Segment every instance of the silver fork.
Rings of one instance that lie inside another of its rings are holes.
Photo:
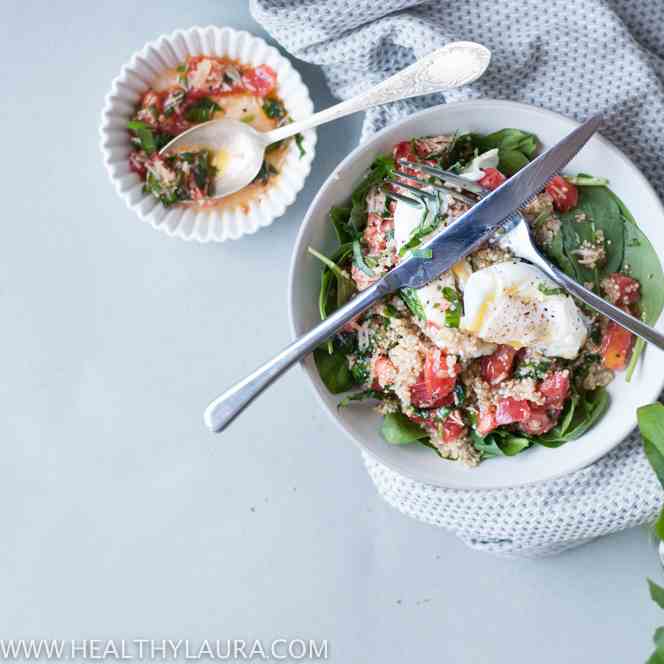
[[[503,226],[504,234],[496,238],[500,245],[508,249],[516,256],[534,265],[550,279],[589,306],[643,339],[664,351],[664,335],[649,325],[613,305],[565,274],[544,257],[533,241],[528,223],[522,213],[518,210]],[[438,191],[471,205],[487,194],[489,190],[476,183],[445,170],[405,159],[400,159],[399,164],[435,177],[450,186],[441,185],[397,170],[394,175]],[[424,207],[421,197],[432,199],[437,195],[392,177],[391,183],[421,198],[417,199],[386,189],[387,195],[408,205],[420,207]],[[474,198],[457,190],[458,187],[474,194]]]

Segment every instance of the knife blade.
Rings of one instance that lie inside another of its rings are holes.
[[[547,150],[481,200],[447,227],[419,246],[416,256],[412,253],[376,283],[378,289],[387,293],[405,287],[420,288],[451,268],[454,264],[474,251],[494,234],[513,214],[543,189],[546,185],[579,151],[597,130],[601,123],[601,116],[593,116],[552,147]]]

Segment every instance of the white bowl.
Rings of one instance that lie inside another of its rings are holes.
[[[387,443],[379,436],[380,418],[368,407],[336,408],[340,397],[329,393],[320,379],[311,356],[302,363],[322,407],[344,432],[364,450],[391,469],[411,479],[438,486],[463,489],[501,488],[543,481],[569,473],[593,462],[616,446],[636,425],[636,407],[656,400],[663,387],[662,359],[656,350],[647,349],[630,384],[619,374],[609,388],[611,403],[606,414],[586,435],[557,449],[534,447],[516,457],[490,459],[473,468],[440,459],[422,445],[395,446]],[[317,302],[321,265],[306,253],[308,245],[328,252],[337,246],[328,216],[330,208],[345,201],[376,155],[390,150],[396,142],[415,136],[448,133],[461,129],[486,133],[506,127],[514,127],[535,133],[546,148],[578,126],[576,122],[554,113],[523,104],[504,101],[478,100],[442,105],[417,113],[378,133],[351,153],[330,176],[311,205],[297,237],[292,258],[289,286],[289,313],[293,335],[300,335],[319,322]],[[568,166],[569,172],[583,172],[610,178],[610,187],[625,203],[660,255],[664,255],[664,210],[653,189],[631,161],[604,138],[596,135]],[[657,328],[664,331],[664,322],[661,318]]]
[[[243,31],[209,26],[176,31],[149,43],[126,64],[114,81],[105,101],[100,129],[102,154],[108,173],[117,191],[131,209],[155,228],[175,237],[202,242],[235,239],[269,225],[287,209],[303,186],[315,154],[316,135],[314,129],[303,133],[305,155],[301,159],[298,150],[292,141],[279,176],[260,199],[252,200],[246,213],[238,207],[230,209],[215,208],[199,211],[183,206],[166,208],[151,195],[143,192],[143,183],[137,175],[129,170],[128,157],[131,148],[127,125],[139,99],[161,72],[176,66],[190,56],[200,55],[227,56],[249,65],[267,64],[277,72],[277,90],[293,120],[299,120],[313,113],[313,105],[307,88],[291,63],[263,40]]]

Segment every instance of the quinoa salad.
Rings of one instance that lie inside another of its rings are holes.
[[[405,289],[375,305],[313,353],[319,375],[332,394],[346,393],[338,407],[374,407],[383,417],[381,432],[387,444],[424,444],[440,457],[473,466],[488,458],[515,455],[535,445],[557,447],[584,435],[610,406],[606,386],[621,372],[630,381],[644,344],[629,332],[579,302],[529,264],[513,256],[497,242],[490,242],[420,289]],[[312,247],[309,252],[323,263],[319,304],[322,319],[376,281],[433,235],[467,211],[468,204],[443,193],[433,203],[422,197],[424,209],[411,207],[392,195],[403,191],[386,179],[394,179],[397,160],[402,158],[452,171],[491,191],[529,162],[538,152],[537,136],[517,129],[505,129],[486,135],[470,133],[413,138],[395,145],[391,154],[378,156],[345,205],[331,209],[330,219],[340,247],[328,257]],[[621,200],[610,190],[608,180],[584,174],[556,176],[524,211],[536,243],[553,264],[610,302],[653,325],[664,307],[664,277],[657,254]],[[409,172],[434,185],[443,183],[414,166]]]
[[[277,91],[277,74],[269,65],[248,66],[232,59],[200,55],[192,57],[172,70],[165,71],[150,89],[143,94],[128,125],[133,148],[129,155],[129,167],[145,182],[144,190],[153,195],[166,207],[180,203],[197,204],[210,196],[212,179],[229,165],[230,157],[224,150],[213,151],[201,146],[194,146],[172,154],[160,155],[160,151],[174,138],[195,125],[215,119],[228,118],[244,122],[264,133],[292,121]],[[299,133],[292,139],[286,139],[268,146],[262,166],[254,181],[238,193],[213,203],[232,207],[235,203],[247,208],[247,200],[261,195],[279,174],[289,146],[294,140],[301,156],[305,153]]]

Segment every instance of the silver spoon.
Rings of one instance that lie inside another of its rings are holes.
[[[224,150],[229,166],[218,173],[212,184],[213,198],[221,198],[242,189],[254,179],[260,170],[267,146],[322,124],[377,105],[455,88],[468,84],[478,79],[489,65],[491,54],[487,48],[474,42],[453,42],[427,55],[405,69],[361,94],[342,102],[302,120],[262,133],[241,121],[229,119],[212,120],[192,127],[169,142],[159,153],[163,154],[174,149],[205,147],[212,150]]]

